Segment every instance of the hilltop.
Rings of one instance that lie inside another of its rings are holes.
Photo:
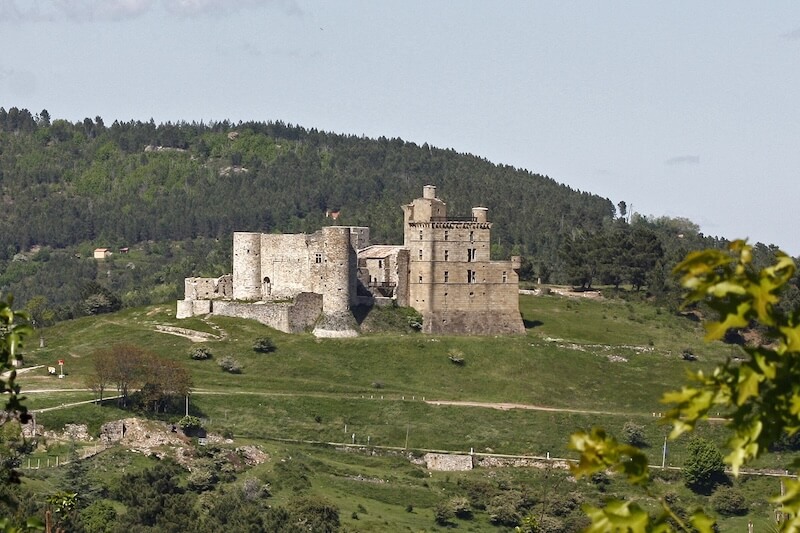
[[[427,184],[437,184],[452,216],[468,215],[472,206],[490,207],[493,222],[491,255],[494,260],[523,255],[522,279],[565,284],[631,284],[660,296],[670,291],[669,268],[689,250],[721,245],[723,241],[702,235],[696,225],[684,219],[650,219],[625,212],[625,205],[559,183],[549,176],[492,162],[470,154],[395,139],[346,136],[279,122],[154,123],[137,121],[105,123],[100,116],[75,123],[13,107],[0,110],[0,195],[5,215],[0,222],[0,291],[13,293],[22,305],[40,296],[32,310],[41,324],[88,314],[86,299],[99,294],[110,303],[109,309],[167,302],[181,297],[184,276],[219,276],[229,269],[232,232],[310,233],[330,224],[370,226],[373,244],[402,241],[402,206]],[[109,247],[114,254],[105,262],[91,260],[93,247]]]

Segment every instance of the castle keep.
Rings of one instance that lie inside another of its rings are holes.
[[[233,273],[219,278],[185,278],[185,300],[178,302],[177,317],[182,318],[209,313],[253,319],[285,332],[297,332],[312,329],[315,335],[323,337],[357,336],[358,327],[350,309],[357,305],[396,305],[413,307],[423,316],[423,332],[438,334],[517,334],[525,332],[518,308],[518,281],[519,257],[506,261],[490,261],[490,224],[486,207],[474,207],[470,218],[448,218],[445,203],[436,197],[436,187],[424,186],[423,196],[404,206],[404,242],[402,246],[369,245],[369,227],[328,226],[312,234],[272,234],[235,232],[233,246]]]

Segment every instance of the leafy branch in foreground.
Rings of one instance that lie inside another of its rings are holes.
[[[0,299],[0,394],[9,394],[4,409],[3,422],[9,418],[17,418],[23,423],[27,422],[29,418],[26,408],[20,401],[19,395],[19,386],[15,384],[16,375],[15,362],[20,358],[19,351],[26,336],[32,334],[33,330],[29,324],[26,313],[12,310],[13,298],[9,295],[4,299]]]
[[[670,440],[693,430],[698,421],[705,419],[711,410],[730,413],[727,425],[732,434],[728,442],[731,452],[724,458],[736,476],[744,463],[758,457],[785,434],[792,435],[800,430],[800,317],[797,311],[783,314],[778,308],[781,292],[795,273],[795,263],[787,255],[779,252],[771,266],[757,271],[752,264],[752,248],[744,240],[730,243],[729,251],[707,250],[690,253],[674,270],[687,294],[684,305],[702,302],[719,316],[705,324],[707,341],[721,339],[730,328],[741,328],[759,324],[767,329],[769,341],[759,345],[742,347],[748,357],[741,361],[729,361],[708,375],[699,370],[691,376],[691,382],[680,390],[665,394],[661,401],[672,406],[664,420],[672,425]],[[642,486],[648,495],[647,480],[649,475],[644,455],[635,448],[618,443],[596,428],[590,433],[575,433],[569,446],[581,453],[580,463],[572,469],[577,478],[589,475],[609,468],[624,473],[630,483]],[[673,531],[673,524],[688,532],[690,526],[679,520],[666,501],[661,500],[664,513],[654,519],[634,502],[611,501],[605,508],[584,508],[593,522],[588,531]],[[785,519],[780,526],[782,531],[796,531],[800,526],[800,481],[785,480],[785,495],[771,499],[780,506]],[[711,531],[713,521],[699,511],[691,517],[691,527],[702,532]]]

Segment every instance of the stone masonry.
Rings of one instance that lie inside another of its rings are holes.
[[[486,207],[474,207],[470,217],[448,218],[445,203],[436,197],[436,187],[424,186],[423,196],[404,206],[404,245],[369,245],[369,227],[330,226],[312,234],[270,234],[246,232],[234,232],[233,255],[233,273],[219,278],[186,278],[185,299],[178,302],[177,317],[182,318],[210,313],[254,319],[281,331],[294,332],[309,330],[322,337],[344,337],[357,335],[358,328],[350,309],[357,304],[384,305],[388,302],[415,308],[423,317],[423,332],[435,334],[519,334],[525,331],[518,308],[518,283],[519,257],[506,261],[490,261],[490,224]]]

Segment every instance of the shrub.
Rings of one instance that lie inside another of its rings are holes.
[[[194,360],[207,360],[213,357],[211,350],[207,348],[203,347],[197,347],[190,351],[190,358]]]
[[[262,353],[270,353],[276,350],[276,347],[273,342],[269,337],[261,337],[256,339],[252,347],[255,352]]]
[[[289,512],[295,524],[303,524],[301,530],[322,533],[332,533],[340,530],[340,524],[339,511],[337,507],[326,499],[320,497],[302,496],[289,502]]]
[[[463,496],[459,496],[450,499],[448,502],[454,514],[458,518],[468,520],[472,518],[473,515],[470,503],[468,498]]]
[[[724,473],[724,465],[721,453],[714,444],[707,440],[700,438],[693,438],[688,445],[688,456],[682,472],[687,487],[700,494],[710,494],[715,486],[728,480]]]
[[[646,440],[643,426],[637,424],[631,421],[627,421],[624,425],[622,431],[624,441],[632,446],[640,448],[646,447],[648,445]]]
[[[242,367],[239,361],[234,358],[230,356],[224,356],[217,364],[225,371],[230,373],[237,374],[241,373]]]
[[[439,501],[434,508],[434,517],[437,524],[443,526],[447,526],[451,524],[454,517],[454,513],[448,501]]]
[[[198,417],[187,415],[182,418],[178,423],[180,428],[185,431],[189,430],[189,431],[202,428],[202,421]]]
[[[610,479],[607,473],[603,472],[597,472],[590,477],[591,482],[597,487],[598,491],[602,493],[606,491],[608,486],[610,483]]]
[[[514,527],[520,524],[522,518],[519,508],[522,500],[521,495],[513,491],[506,491],[493,497],[487,507],[491,522],[496,525]]]
[[[748,511],[748,507],[744,495],[738,490],[732,487],[721,487],[713,493],[710,499],[711,506],[719,514],[725,516],[739,516],[746,515]]]
[[[462,366],[465,364],[464,353],[460,350],[455,348],[451,348],[448,352],[448,356],[450,361],[457,365]]]
[[[217,481],[217,478],[211,468],[204,466],[196,466],[194,470],[189,475],[187,479],[188,487],[192,490],[200,492],[211,490]]]

